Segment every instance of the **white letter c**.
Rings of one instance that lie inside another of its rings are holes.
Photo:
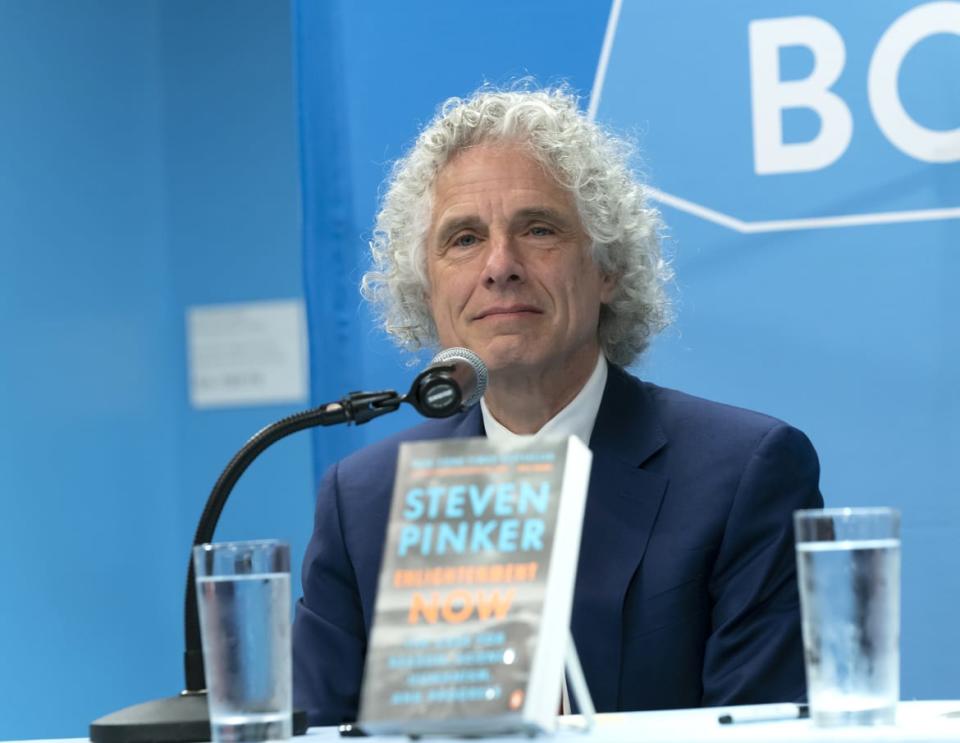
[[[877,124],[889,141],[904,153],[918,160],[933,163],[946,163],[960,160],[960,127],[944,131],[929,129],[917,123],[904,109],[898,92],[898,77],[903,60],[915,45],[927,37],[940,33],[951,33],[960,36],[960,2],[944,1],[926,3],[903,14],[891,25],[880,39],[871,60],[868,78],[868,93],[870,105]]]

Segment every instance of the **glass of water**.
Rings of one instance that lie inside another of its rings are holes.
[[[212,737],[213,743],[247,743],[288,740],[292,734],[292,682],[291,659],[289,548],[284,542],[266,540],[198,545],[194,549],[194,565]]]
[[[899,693],[900,574],[900,513],[890,508],[847,508],[797,511],[794,515],[807,685],[812,721],[820,726],[893,724]]]

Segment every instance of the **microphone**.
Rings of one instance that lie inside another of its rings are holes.
[[[477,403],[483,395],[488,381],[488,372],[485,364],[479,356],[467,348],[456,347],[443,350],[434,357],[426,369],[417,376],[405,400],[412,405],[424,416],[434,418],[444,418],[466,409]]]

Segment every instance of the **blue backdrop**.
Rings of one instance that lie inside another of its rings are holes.
[[[84,736],[91,720],[123,706],[176,693],[182,688],[182,602],[189,546],[204,500],[224,465],[252,432],[295,409],[288,405],[196,410],[188,404],[184,314],[191,305],[302,297],[296,114],[289,4],[266,0],[0,0],[0,336],[5,341],[0,360],[0,556],[5,578],[0,598],[0,740]],[[241,480],[217,532],[218,539],[280,536],[301,553],[309,535],[313,497],[309,437],[286,440],[262,457]]]
[[[719,5],[687,0],[668,2],[427,4],[304,2],[295,3],[304,189],[305,262],[313,348],[313,393],[319,402],[355,385],[402,387],[412,372],[372,323],[357,294],[379,181],[443,98],[530,73],[544,83],[569,80],[599,120],[637,137],[654,197],[662,203],[677,279],[673,289],[680,317],[634,370],[654,382],[784,417],[810,434],[822,457],[824,492],[829,505],[893,505],[904,511],[903,698],[956,697],[960,688],[954,669],[960,643],[952,629],[960,586],[957,491],[960,342],[954,328],[960,303],[953,285],[960,277],[960,77],[960,3],[881,2],[849,4],[812,0],[747,0]],[[315,441],[318,470],[343,453],[412,421],[395,417],[343,435],[319,434]]]

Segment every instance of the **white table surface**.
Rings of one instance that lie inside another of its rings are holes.
[[[722,725],[718,723],[718,716],[729,711],[764,709],[762,706],[715,708],[626,713],[611,713],[597,715],[594,727],[588,734],[561,727],[552,739],[588,743],[736,743],[818,743],[866,741],[881,743],[911,743],[953,741],[960,743],[960,701],[912,701],[899,704],[896,725],[868,727],[815,728],[809,720],[790,720]],[[408,741],[406,737],[341,738],[335,728],[311,728],[305,736],[293,740],[308,743],[324,741],[355,741],[374,740],[384,743]],[[524,736],[486,738],[484,743],[515,743],[528,739]],[[86,743],[86,738],[58,739],[55,743]],[[462,743],[463,739],[448,739],[429,737],[421,740],[432,743],[448,740]],[[565,718],[577,722],[580,717]]]

